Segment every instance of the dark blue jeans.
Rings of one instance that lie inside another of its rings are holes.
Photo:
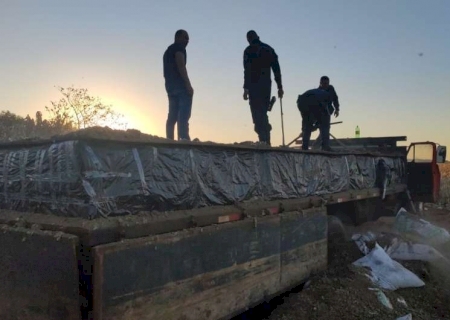
[[[178,139],[183,139],[190,140],[189,131],[189,120],[191,116],[192,102],[192,96],[191,96],[185,92],[181,92],[177,93],[168,93],[169,104],[169,108],[168,117],[166,123],[166,138],[174,140],[174,132],[175,124],[177,124]]]
[[[260,87],[249,89],[249,102],[251,110],[252,118],[254,125],[254,129],[258,136],[260,142],[265,142],[270,145],[271,143],[271,126],[269,122],[268,115],[268,110],[270,102],[271,90],[270,86],[264,86]]]
[[[302,150],[309,150],[309,145],[311,134],[313,130],[313,125],[317,126],[320,131],[322,146],[322,150],[327,150],[331,147],[329,146],[330,136],[330,129],[331,115],[325,111],[317,108],[310,108],[313,110],[305,110],[301,112],[302,118],[302,134],[303,132],[302,141]]]
[[[321,136],[322,144],[322,149],[325,150],[329,150],[330,148],[330,131],[331,115],[325,112],[322,116],[322,120],[319,127]]]

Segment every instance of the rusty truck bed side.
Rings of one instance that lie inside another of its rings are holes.
[[[298,212],[289,212],[279,215],[251,218],[231,223],[187,230],[146,238],[130,240],[94,247],[94,319],[197,319],[219,319],[240,311],[286,288],[302,282],[312,273],[327,268],[327,224],[326,209],[322,207]]]

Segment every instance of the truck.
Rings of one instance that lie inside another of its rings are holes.
[[[409,147],[396,146],[401,137],[361,138],[357,141],[343,139],[335,145],[347,145],[332,153],[318,150],[301,151],[295,148],[177,141],[162,139],[123,139],[93,135],[71,134],[50,139],[11,142],[0,144],[0,284],[0,314],[3,319],[63,319],[67,320],[166,319],[229,319],[306,281],[310,276],[326,269],[330,232],[338,230],[334,221],[359,224],[393,212],[401,206],[414,208],[414,201],[435,202],[439,199],[440,175],[438,163],[445,162],[445,148],[433,142],[412,143]]]

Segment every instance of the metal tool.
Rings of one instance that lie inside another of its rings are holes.
[[[281,117],[282,133],[282,146],[285,147],[285,141],[284,130],[283,113],[282,102],[282,98],[280,98],[280,107]]]
[[[303,133],[301,133],[295,138],[287,145],[288,147],[293,144],[298,140],[303,137]],[[331,121],[330,126],[332,125],[344,123],[341,121],[337,121],[339,122],[332,122]],[[314,144],[315,145],[321,138],[321,136],[320,133]],[[318,128],[318,126],[316,124],[313,128],[312,132],[316,131]],[[335,139],[337,138],[330,133],[330,137],[331,137]],[[342,143],[339,144],[343,145]]]

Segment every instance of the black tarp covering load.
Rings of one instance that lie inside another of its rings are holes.
[[[383,157],[368,155],[347,155],[341,154],[329,155],[278,150],[261,150],[223,145],[168,145],[153,143],[135,143],[87,140],[76,140],[43,144],[24,148],[14,147],[0,149],[0,207],[21,211],[50,213],[61,216],[84,217],[95,217],[116,215],[144,210],[169,211],[180,209],[189,209],[215,205],[227,205],[243,201],[289,199],[359,189],[376,187],[378,161],[382,159],[389,172],[389,185],[402,182],[405,175],[403,159],[399,157]]]

